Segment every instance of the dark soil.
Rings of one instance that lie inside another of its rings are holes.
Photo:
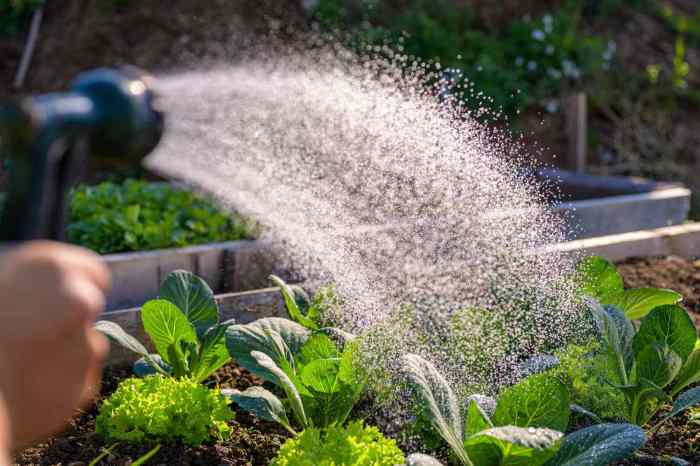
[[[644,287],[666,288],[676,291],[684,296],[683,304],[696,324],[700,329],[700,261],[694,261],[672,256],[660,258],[632,258],[617,264],[626,286],[631,288]]]
[[[163,445],[159,451],[147,464],[152,465],[203,465],[263,466],[269,463],[288,436],[287,432],[275,424],[262,421],[232,405],[236,418],[230,423],[233,429],[231,437],[227,442],[201,446],[194,448],[179,444]],[[102,380],[101,393],[95,403],[72,419],[67,430],[45,442],[18,453],[15,459],[16,465],[86,466],[106,448],[110,446],[94,433],[95,421],[100,401],[115,391],[120,381],[132,375],[129,366],[107,369]],[[245,370],[231,363],[217,372],[209,381],[210,385],[243,390],[254,385],[261,385],[262,381]],[[150,450],[155,445],[137,445],[120,444],[99,465],[127,466]]]

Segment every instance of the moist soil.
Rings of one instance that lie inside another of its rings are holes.
[[[632,288],[647,287],[664,288],[673,290],[684,296],[683,305],[688,311],[696,325],[700,330],[700,261],[686,259],[673,256],[668,257],[646,258],[634,258],[626,260],[617,264],[618,269],[623,278],[626,287]]]
[[[198,465],[267,466],[290,434],[276,424],[263,421],[231,404],[236,416],[230,423],[233,431],[228,441],[193,448],[180,444],[163,444],[158,453],[145,464],[152,465]],[[130,367],[108,368],[104,373],[100,394],[90,406],[73,418],[65,431],[45,442],[19,452],[15,458],[15,465],[67,466],[86,466],[110,446],[94,433],[99,403],[115,391],[120,381],[132,375]],[[261,380],[233,363],[229,363],[212,376],[208,383],[213,386],[243,390],[254,385],[263,385]],[[123,443],[113,449],[110,455],[101,461],[98,465],[128,466],[155,446],[145,444],[140,446]]]

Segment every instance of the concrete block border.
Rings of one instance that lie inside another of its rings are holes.
[[[113,287],[107,299],[107,310],[123,309],[140,305],[147,300],[156,297],[160,285],[167,274],[174,270],[183,269],[191,271],[202,277],[217,293],[224,291],[233,292],[257,289],[269,286],[267,276],[271,273],[279,273],[270,254],[271,250],[269,243],[258,240],[237,241],[208,244],[183,248],[113,254],[102,256],[113,273]]]
[[[571,241],[550,246],[543,249],[547,251],[577,253],[585,255],[600,255],[612,261],[618,261],[633,257],[648,257],[673,255],[691,259],[700,257],[700,223],[687,223],[680,225],[626,233]]]

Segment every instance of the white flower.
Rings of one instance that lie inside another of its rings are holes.
[[[544,28],[547,33],[551,33],[553,29],[553,18],[549,13],[542,18],[544,26]]]
[[[545,38],[545,34],[542,30],[538,29],[536,29],[532,31],[532,38],[539,41],[543,41]]]
[[[559,107],[559,102],[555,99],[550,99],[546,104],[546,109],[548,113],[554,113],[558,111]]]

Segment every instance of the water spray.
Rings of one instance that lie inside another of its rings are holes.
[[[66,203],[69,190],[81,177],[89,159],[140,161],[156,147],[163,133],[164,115],[158,109],[149,78],[134,68],[126,68],[121,70],[99,69],[79,75],[68,92],[33,96],[0,107],[0,149],[2,158],[9,162],[10,177],[8,194],[0,223],[0,241],[18,241],[44,238],[60,240],[64,238]]]

